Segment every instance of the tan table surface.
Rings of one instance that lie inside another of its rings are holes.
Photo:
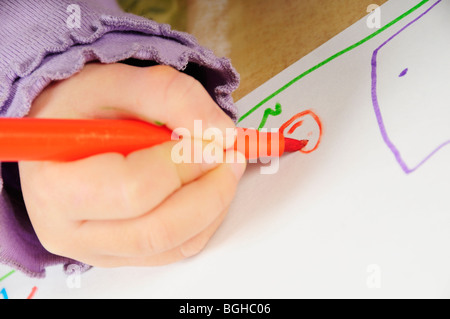
[[[198,38],[200,43],[212,49],[217,55],[229,57],[233,65],[241,75],[241,85],[234,95],[234,99],[238,100],[289,66],[368,14],[367,9],[370,4],[383,4],[388,0],[209,0],[188,0],[188,31]]]

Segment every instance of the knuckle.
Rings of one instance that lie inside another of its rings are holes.
[[[162,73],[159,79],[162,86],[163,100],[165,102],[167,102],[173,99],[174,94],[178,94],[179,90],[181,74],[177,71],[170,68],[170,69],[165,68]]]
[[[120,208],[124,213],[127,218],[132,218],[142,216],[161,204],[162,201],[174,191],[181,187],[181,182],[177,168],[174,163],[170,161],[171,155],[171,149],[166,146],[156,146],[151,149],[152,155],[146,173],[125,173],[126,178],[120,181],[119,187],[121,188],[120,194],[121,198],[120,203]],[[164,179],[155,177],[164,175]]]
[[[175,246],[173,234],[169,228],[170,227],[158,218],[145,228],[141,230],[141,234],[140,239],[137,244],[137,253],[144,256],[157,254],[170,249],[170,248]]]
[[[229,206],[236,188],[236,181],[231,177],[229,178],[224,178],[221,183],[217,183],[213,189],[213,193],[211,197],[215,202],[215,206],[218,211],[222,211]]]
[[[148,105],[148,99],[158,97],[164,105],[169,97],[170,98],[173,91],[173,82],[177,80],[178,74],[179,72],[170,66],[162,65],[157,65],[150,67],[140,68],[137,74],[137,82],[141,83],[145,89],[144,94],[136,94],[134,102],[139,109],[141,109]]]
[[[123,211],[127,218],[132,218],[137,216],[141,210],[140,205],[141,199],[143,195],[143,188],[140,183],[134,180],[130,179],[127,181],[123,181],[121,185],[121,211]]]
[[[228,192],[221,188],[218,189],[220,190],[216,192],[216,200],[218,211],[221,211],[225,209],[230,203],[230,197],[228,193]]]
[[[180,251],[182,256],[186,258],[189,258],[194,256],[197,255],[203,251],[206,246],[208,242],[208,239],[203,237],[199,236],[188,241],[182,245],[180,247]]]
[[[194,92],[196,92],[203,87],[199,81],[188,75],[178,71],[172,69],[172,71],[168,72],[163,80],[164,90],[164,100],[166,103],[175,105],[181,101],[183,101],[186,97]]]

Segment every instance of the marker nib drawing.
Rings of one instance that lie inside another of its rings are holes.
[[[306,147],[309,141],[307,140],[298,140],[289,138],[285,138],[285,152],[296,152],[301,150]]]

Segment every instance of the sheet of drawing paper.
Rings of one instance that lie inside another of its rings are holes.
[[[223,225],[200,255],[178,264],[156,268],[93,269],[79,277],[76,272],[69,276],[62,273],[61,267],[51,267],[45,280],[29,279],[17,272],[0,281],[0,285],[10,298],[25,298],[36,285],[35,298],[135,297],[140,298],[334,298],[450,297],[450,127],[450,0],[392,0],[275,77],[238,102],[241,113],[239,126],[266,129],[281,129],[287,137],[310,140],[304,151],[285,156],[277,163],[251,164],[239,187],[237,196]],[[376,25],[378,14],[381,19],[381,28],[369,28]],[[0,277],[11,270],[2,266]]]

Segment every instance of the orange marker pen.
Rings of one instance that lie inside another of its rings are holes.
[[[135,120],[75,120],[67,119],[1,118],[0,123],[0,162],[37,161],[72,161],[103,153],[114,152],[126,155],[138,150],[151,147],[171,140],[172,131],[165,127],[153,125],[149,123]],[[262,133],[255,130],[238,129],[235,148],[245,155],[247,159],[255,159],[261,156],[275,157],[280,156],[285,152],[293,152],[304,148],[308,142],[284,138],[280,133]],[[278,143],[271,144],[274,139],[278,139]],[[272,149],[272,145],[278,145],[276,149]]]
[[[281,157],[286,152],[293,152],[301,150],[307,145],[308,141],[304,140],[297,140],[284,137],[279,131],[275,132],[263,132],[253,129],[237,128],[237,135],[234,149],[245,155],[247,160],[256,159],[263,157]]]

